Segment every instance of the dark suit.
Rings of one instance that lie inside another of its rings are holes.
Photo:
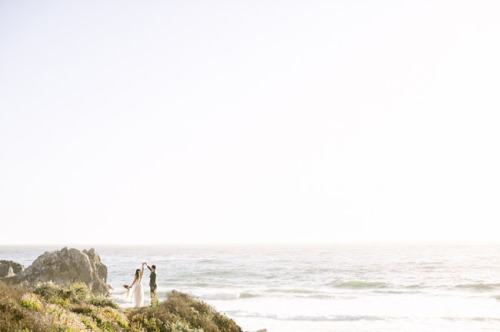
[[[150,290],[153,294],[155,292],[157,288],[156,279],[156,272],[154,271],[148,266],[148,268],[151,272],[150,276],[150,280],[149,287],[150,285]]]

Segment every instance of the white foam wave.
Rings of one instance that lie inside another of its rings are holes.
[[[470,284],[462,284],[456,285],[456,288],[460,288],[473,290],[478,291],[485,291],[492,290],[496,289],[500,287],[500,283],[474,283]]]
[[[232,300],[243,299],[247,298],[258,297],[258,295],[256,294],[244,292],[217,292],[213,293],[206,293],[198,295],[198,297],[204,300]]]
[[[288,316],[275,314],[268,314],[252,312],[234,311],[230,311],[227,313],[234,317],[257,318],[263,318],[286,321],[312,321],[316,322],[327,321],[331,322],[350,321],[360,321],[364,320],[367,321],[384,320],[391,319],[388,317],[377,316],[363,315],[292,315]]]
[[[368,289],[373,288],[371,289],[387,288],[391,286],[391,285],[385,282],[375,281],[360,281],[356,280],[342,281],[337,280],[327,284],[330,286],[332,286],[336,288],[357,289]]]

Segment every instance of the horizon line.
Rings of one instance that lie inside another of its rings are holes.
[[[324,241],[318,242],[302,242],[296,241],[278,242],[272,242],[268,241],[264,242],[155,242],[149,243],[145,242],[137,243],[112,243],[92,242],[86,243],[82,242],[78,243],[0,243],[0,247],[15,246],[38,247],[46,246],[55,247],[92,246],[102,247],[111,246],[125,247],[128,246],[181,246],[216,246],[261,245],[288,245],[311,246],[346,245],[500,245],[500,240],[479,241],[475,240],[448,241],[423,241],[413,240],[411,241],[336,241],[328,242]]]

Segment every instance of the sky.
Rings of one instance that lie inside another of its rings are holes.
[[[0,0],[0,244],[69,244],[210,243],[479,242],[498,241],[500,214],[500,1],[333,0],[283,1],[12,1]]]

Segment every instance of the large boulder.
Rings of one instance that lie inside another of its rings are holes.
[[[15,277],[19,282],[25,282],[30,285],[35,285],[40,282],[53,281],[54,283],[62,285],[73,282],[85,282],[93,292],[102,293],[108,293],[111,287],[107,284],[107,267],[102,263],[100,258],[94,249],[79,251],[81,250],[64,248],[59,251],[46,252],[40,256],[28,267],[20,274]]]
[[[4,260],[0,260],[0,277],[10,277],[14,276],[18,274],[24,270],[24,266],[18,263],[12,261]]]

